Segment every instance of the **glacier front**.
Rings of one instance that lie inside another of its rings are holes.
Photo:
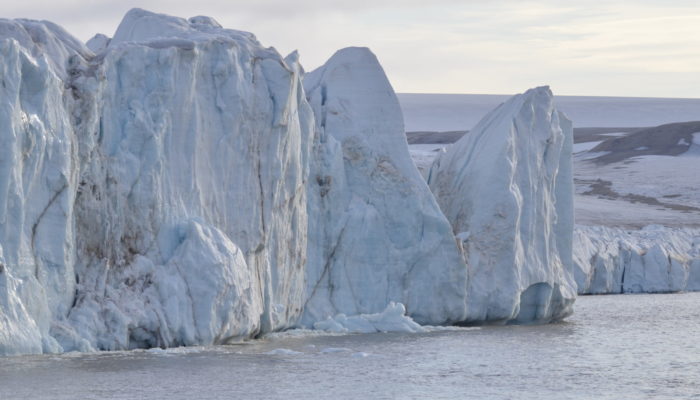
[[[549,321],[563,318],[571,313],[576,294],[572,263],[573,198],[572,159],[572,123],[554,107],[552,93],[548,87],[539,87],[513,97],[483,118],[473,130],[436,158],[428,174],[428,182],[462,247],[468,270],[468,321]]]
[[[251,34],[223,29],[213,20],[201,17],[185,20],[136,9],[126,14],[113,39],[104,42],[96,54],[50,23],[2,21],[3,84],[2,131],[6,145],[3,167],[4,197],[2,299],[1,353],[104,349],[220,343],[294,325],[301,313],[305,295],[303,263],[306,257],[306,189],[313,117],[301,87],[301,69],[294,55],[284,60],[274,49],[263,48]]]
[[[577,225],[574,234],[574,272],[579,294],[644,293],[664,293],[700,290],[700,230],[691,228],[670,228],[652,224],[640,230],[626,230],[610,227]]]
[[[337,52],[321,67],[305,76],[304,85],[316,118],[316,133],[309,191],[309,240],[307,276],[309,298],[305,306],[303,324],[310,326],[316,321],[339,314],[368,314],[382,312],[390,301],[403,303],[409,316],[421,323],[442,324],[463,321],[466,315],[466,267],[460,255],[450,227],[410,157],[403,127],[403,119],[397,98],[376,57],[367,48],[347,48]]]
[[[543,87],[519,96],[488,116],[480,133],[451,150],[433,168],[429,187],[410,159],[398,100],[376,57],[366,48],[341,49],[321,68],[305,75],[296,52],[284,57],[272,48],[264,48],[251,33],[225,29],[210,17],[178,18],[136,9],[128,12],[112,38],[100,34],[84,45],[51,22],[0,19],[0,140],[0,316],[0,354],[105,350],[227,343],[293,327],[319,327],[366,331],[393,329],[421,331],[415,322],[437,325],[488,322],[544,322],[570,314],[574,291],[571,270],[570,124],[552,108],[550,92]]]

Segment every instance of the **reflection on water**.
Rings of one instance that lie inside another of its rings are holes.
[[[700,329],[700,293],[665,295],[630,295],[582,297],[577,302],[575,315],[563,323],[539,326],[507,326],[423,334],[384,334],[329,336],[282,337],[226,347],[102,353],[34,356],[0,358],[0,399],[108,399],[331,398],[388,398],[581,399],[700,398],[700,344],[696,336]]]

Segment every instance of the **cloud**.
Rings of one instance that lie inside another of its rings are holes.
[[[700,96],[700,81],[694,68],[700,64],[700,5],[695,1],[638,0],[634,2],[615,0],[582,0],[575,2],[548,0],[508,0],[480,1],[434,0],[430,2],[411,0],[368,0],[344,1],[300,0],[296,1],[266,0],[253,1],[207,0],[183,3],[160,0],[123,1],[109,0],[87,2],[76,0],[41,1],[28,0],[3,6],[3,16],[49,19],[62,25],[81,39],[86,40],[97,32],[112,34],[125,11],[135,6],[179,16],[210,15],[227,27],[250,31],[256,34],[263,44],[275,46],[283,54],[299,48],[304,65],[310,70],[324,62],[336,49],[352,45],[368,46],[378,55],[397,90],[414,92],[513,93],[541,84],[550,84],[558,94],[694,97]]]

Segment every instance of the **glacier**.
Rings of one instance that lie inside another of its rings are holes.
[[[554,107],[552,93],[548,87],[539,87],[513,97],[488,114],[471,131],[436,158],[428,173],[428,182],[461,245],[469,273],[467,295],[468,321],[549,321],[563,318],[571,313],[576,294],[572,260],[573,204],[572,153],[573,130],[571,122]]]
[[[326,64],[306,75],[303,83],[316,118],[316,136],[309,191],[309,239],[307,275],[309,297],[304,310],[303,325],[311,326],[316,321],[340,314],[368,314],[381,312],[392,301],[402,303],[411,317],[419,323],[440,324],[463,321],[466,316],[466,270],[449,225],[411,159],[404,133],[402,114],[397,98],[376,57],[367,48],[350,48],[337,51]]]
[[[107,46],[76,84],[87,101],[101,106],[93,119],[83,118],[80,129],[98,140],[83,152],[81,184],[87,188],[78,199],[76,221],[84,235],[76,251],[84,255],[76,267],[81,278],[81,290],[68,322],[96,348],[147,347],[222,343],[292,326],[300,314],[304,299],[305,234],[306,218],[305,184],[308,174],[308,157],[313,118],[301,88],[301,68],[295,55],[283,58],[273,49],[263,48],[251,34],[221,28],[214,20],[198,17],[187,20],[134,9],[127,14]],[[101,97],[95,101],[88,98],[96,93]]]
[[[134,8],[127,13],[112,38],[99,34],[84,45],[52,22],[0,19],[0,136],[3,142],[0,163],[0,355],[224,344],[290,328],[310,327],[347,331],[422,330],[420,324],[442,325],[493,322],[545,322],[569,315],[575,295],[571,249],[573,223],[571,217],[570,123],[554,110],[548,88],[536,89],[516,97],[484,119],[483,134],[454,147],[434,165],[427,183],[410,160],[399,102],[377,58],[366,48],[341,49],[317,70],[305,74],[296,52],[284,57],[273,48],[263,47],[251,33],[225,29],[210,17],[178,18]],[[471,192],[470,186],[494,182]]]
[[[68,73],[64,67],[73,57],[87,57],[90,51],[60,28],[51,23],[23,20],[0,20],[0,119],[0,137],[2,141],[2,155],[0,159],[0,319],[0,354],[34,353],[59,351],[61,347],[50,334],[52,315],[65,315],[70,309],[75,289],[75,229],[73,204],[76,197],[78,157],[74,138],[76,134],[71,116],[75,100],[64,91]]]
[[[134,9],[125,16],[114,37],[94,46],[97,55],[51,23],[2,20],[3,85],[2,132],[6,145],[3,160],[2,319],[0,354],[221,343],[295,325],[304,302],[304,263],[306,255],[306,186],[313,120],[301,86],[301,68],[295,54],[283,59],[274,49],[263,48],[251,34],[221,28],[215,21],[201,17],[186,20]]]
[[[574,272],[579,294],[646,293],[663,293],[700,290],[700,230],[691,228],[669,228],[657,225],[651,225],[639,230],[627,230],[610,227],[577,225],[574,234]]]

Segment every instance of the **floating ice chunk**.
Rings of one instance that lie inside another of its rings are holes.
[[[352,352],[352,350],[348,348],[335,348],[331,347],[329,348],[325,348],[320,351],[321,354],[342,353]]]
[[[283,348],[279,348],[264,353],[262,354],[269,355],[296,355],[305,354],[302,352],[300,352],[289,349]]]

